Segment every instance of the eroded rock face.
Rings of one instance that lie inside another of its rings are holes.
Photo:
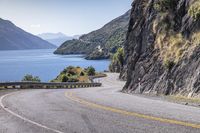
[[[200,97],[200,41],[197,39],[200,32],[200,17],[194,17],[191,13],[191,6],[193,6],[195,2],[199,2],[199,0],[174,0],[168,5],[159,7],[158,0],[133,0],[132,9],[128,32],[125,45],[125,66],[120,76],[123,79],[128,80],[123,90],[125,92],[154,94],[159,95],[170,95],[179,94],[187,96]]]

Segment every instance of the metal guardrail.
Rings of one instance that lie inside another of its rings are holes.
[[[6,82],[4,83],[0,83],[0,89],[63,89],[80,88],[97,87],[99,87],[103,84],[99,83],[74,83],[70,82],[62,83],[50,83],[40,82],[42,83],[36,82]]]

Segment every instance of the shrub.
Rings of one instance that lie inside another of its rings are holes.
[[[87,72],[88,76],[94,76],[95,75],[95,71],[96,71],[94,67],[91,66],[87,68]]]
[[[200,1],[199,0],[195,2],[190,6],[189,10],[189,14],[192,18],[196,20],[200,18]]]
[[[40,78],[37,76],[34,77],[34,76],[28,74],[26,75],[25,75],[23,79],[22,80],[22,81],[26,81],[37,82],[41,82]]]
[[[123,65],[125,53],[124,55],[124,49],[122,48],[118,48],[117,52],[116,52],[113,56],[112,62],[118,62],[122,67]]]
[[[68,77],[66,75],[62,75],[61,80],[61,82],[68,82]]]

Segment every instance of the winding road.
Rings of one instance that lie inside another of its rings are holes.
[[[118,74],[108,74],[108,77],[100,79],[103,84],[103,87],[75,89],[33,90],[23,90],[5,94],[1,94],[0,103],[0,133],[200,133],[200,108],[199,108],[172,103],[155,98],[150,98],[142,96],[125,94],[119,92],[123,86],[125,82],[117,80]]]

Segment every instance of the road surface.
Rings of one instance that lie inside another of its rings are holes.
[[[101,79],[103,86],[96,88],[68,89],[70,90],[59,89],[51,90],[24,90],[6,94],[7,95],[2,94],[0,101],[0,133],[200,133],[200,108],[193,107],[172,103],[154,98],[148,98],[140,96],[124,94],[119,92],[125,83],[117,79],[118,74],[108,74],[108,77]]]

